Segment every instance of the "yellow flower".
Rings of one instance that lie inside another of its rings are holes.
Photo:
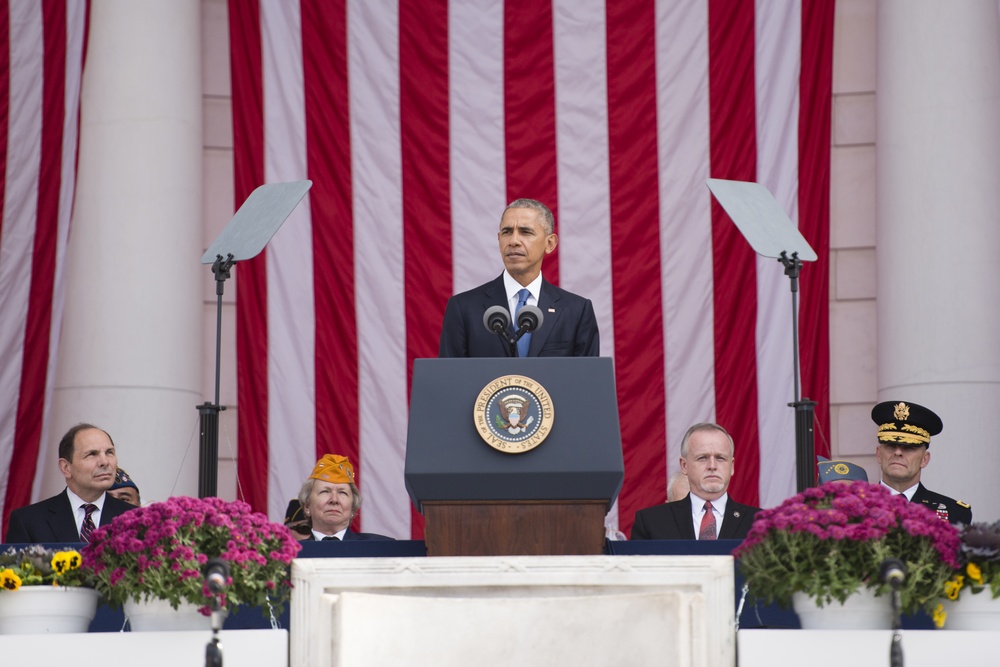
[[[80,554],[75,551],[63,551],[54,553],[51,563],[51,566],[58,576],[64,574],[70,570],[78,568],[80,564],[81,558]]]
[[[943,605],[939,603],[933,612],[932,616],[935,627],[942,628],[945,624],[947,614],[944,610]]]
[[[0,586],[5,589],[13,591],[19,589],[22,583],[21,579],[18,576],[13,570],[8,568],[0,572]]]
[[[963,577],[960,575],[956,575],[944,584],[944,592],[947,598],[951,600],[956,600],[963,585]]]
[[[970,562],[966,568],[967,573],[970,579],[978,585],[982,585],[982,575],[980,567],[974,563]]]

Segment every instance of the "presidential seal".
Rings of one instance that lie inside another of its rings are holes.
[[[537,382],[524,376],[512,375],[495,379],[482,389],[476,400],[473,417],[476,429],[488,446],[505,453],[516,454],[529,451],[543,442],[551,430],[554,418],[553,406],[548,392]]]

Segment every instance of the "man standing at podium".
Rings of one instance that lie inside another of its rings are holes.
[[[728,488],[734,469],[734,444],[732,438],[724,428],[715,423],[700,423],[689,428],[682,441],[680,463],[681,469],[687,476],[691,492],[682,499],[640,510],[636,513],[630,539],[689,539],[708,540],[745,538],[759,509],[738,503],[728,496]]]
[[[554,251],[558,243],[554,228],[553,214],[545,204],[532,199],[520,198],[509,204],[502,215],[498,234],[499,248],[505,271],[497,278],[479,287],[450,297],[446,308],[439,345],[439,357],[513,357],[511,347],[502,336],[488,329],[483,321],[484,312],[492,306],[501,306],[516,317],[518,310],[525,305],[537,306],[543,313],[542,323],[536,331],[524,335],[518,342],[517,356],[599,356],[599,333],[593,306],[589,300],[555,286],[544,279],[541,270],[544,257]],[[517,328],[515,323],[508,333],[512,335]]]

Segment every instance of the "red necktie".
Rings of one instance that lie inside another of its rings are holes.
[[[89,543],[91,534],[96,528],[92,516],[93,512],[97,510],[97,506],[93,504],[88,503],[82,506],[84,507],[86,514],[80,532],[80,537],[82,542]]]
[[[712,505],[710,501],[706,501],[705,506],[705,512],[700,527],[699,536],[698,540],[717,540],[716,527],[716,521]]]

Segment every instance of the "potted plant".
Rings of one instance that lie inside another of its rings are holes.
[[[963,528],[960,537],[960,566],[944,584],[941,593],[945,600],[934,616],[939,625],[952,629],[977,630],[1000,630],[1000,520],[991,524],[983,523],[973,523]]]
[[[81,568],[81,554],[74,550],[49,549],[38,544],[21,548],[10,547],[0,554],[0,634],[29,634],[59,632],[86,632],[95,614],[100,595],[93,588],[94,582],[88,571]]]
[[[283,525],[270,522],[264,514],[254,512],[244,501],[227,502],[217,498],[174,497],[166,501],[131,510],[94,531],[89,544],[83,550],[83,566],[93,571],[97,589],[111,606],[124,606],[135,630],[136,604],[163,601],[175,610],[184,605],[193,605],[203,617],[211,614],[211,597],[215,594],[221,608],[230,609],[236,606],[260,606],[267,613],[273,610],[279,613],[290,594],[289,565],[302,546]],[[222,592],[213,594],[204,582],[203,566],[214,557],[230,563],[231,573]]]
[[[880,486],[858,481],[830,483],[805,490],[774,508],[759,512],[746,540],[734,552],[751,593],[759,600],[788,607],[793,601],[804,627],[814,627],[811,613],[808,625],[802,609],[808,605],[842,607],[863,598],[885,595],[889,588],[880,581],[880,567],[887,558],[903,560],[907,571],[900,593],[902,613],[934,612],[938,593],[958,565],[959,531],[920,504],[910,502]],[[871,618],[853,609],[850,618],[837,622],[842,627],[870,627],[876,617],[887,627],[891,622],[891,609],[887,600],[877,602]]]

